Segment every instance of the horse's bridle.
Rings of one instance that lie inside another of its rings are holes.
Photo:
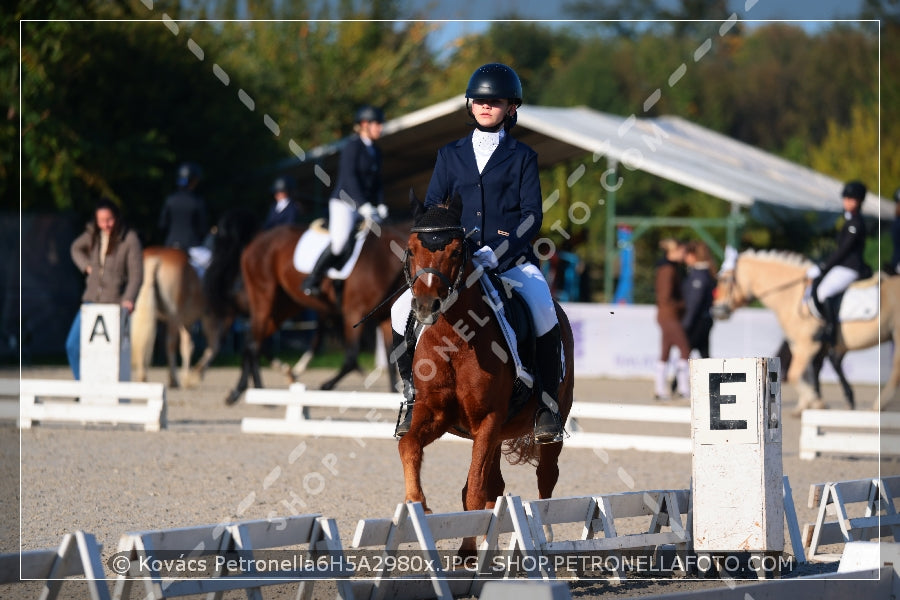
[[[407,247],[404,259],[404,272],[408,286],[411,290],[418,278],[426,274],[435,275],[448,289],[447,296],[441,301],[442,307],[446,299],[454,296],[462,281],[469,253],[464,249],[462,263],[453,282],[440,270],[429,267],[425,267],[418,270],[413,274],[411,270],[409,247]],[[422,227],[413,227],[410,233],[444,233],[449,234],[449,239],[466,239],[466,233],[464,228],[460,226],[426,226]]]
[[[723,307],[728,310],[729,314],[738,306],[736,302],[732,300],[734,293],[734,289],[738,287],[736,275],[737,265],[733,269],[720,275],[720,280],[730,280],[731,286],[729,296],[726,304],[718,304],[713,306],[712,310],[715,311],[716,306]],[[806,281],[806,276],[777,285],[757,295],[746,295],[744,299],[744,304],[748,304],[755,299],[760,300],[765,297],[772,294],[789,288]]]

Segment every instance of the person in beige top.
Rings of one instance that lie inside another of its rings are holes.
[[[75,239],[70,248],[71,257],[76,266],[86,277],[86,286],[82,298],[82,303],[119,303],[128,313],[132,312],[143,278],[142,246],[136,233],[127,227],[121,217],[118,206],[106,199],[101,199],[95,207],[94,221],[88,224],[84,233]],[[80,378],[80,309],[74,319],[66,341],[66,350],[70,366],[76,380]]]

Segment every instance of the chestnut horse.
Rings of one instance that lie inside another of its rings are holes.
[[[321,295],[312,297],[301,291],[306,274],[295,269],[293,258],[295,248],[305,229],[294,225],[283,225],[264,232],[255,238],[245,249],[241,258],[241,267],[249,308],[249,335],[243,353],[240,380],[226,398],[226,404],[234,404],[247,388],[251,377],[256,388],[262,387],[259,366],[260,351],[263,341],[275,333],[282,323],[303,308],[310,308],[322,316],[342,316],[345,348],[344,361],[337,374],[321,385],[322,389],[331,389],[349,372],[359,370],[358,359],[363,328],[354,326],[373,312],[371,316],[380,326],[386,346],[391,344],[390,305],[387,301],[403,285],[402,258],[405,237],[391,228],[368,221],[366,238],[356,264],[346,280],[337,285],[330,279],[323,280]],[[389,369],[391,391],[396,381],[395,369]]]
[[[733,268],[723,269],[719,276],[712,313],[717,318],[727,318],[736,308],[756,299],[773,311],[791,346],[792,359],[787,375],[787,382],[796,385],[799,391],[797,415],[805,408],[823,408],[825,405],[817,391],[802,376],[821,349],[821,343],[813,339],[822,322],[806,309],[803,299],[806,285],[805,272],[813,264],[800,255],[787,252],[746,250],[738,256]],[[867,348],[892,339],[895,344],[900,340],[900,278],[880,275],[880,311],[878,317],[867,320],[842,322],[839,326],[837,340],[833,352],[839,362],[848,351]],[[895,351],[890,375],[881,393],[881,409],[897,398],[900,381],[900,352]],[[859,282],[853,285],[875,285],[875,279]],[[874,409],[879,409],[876,398]]]
[[[535,463],[539,498],[550,498],[559,477],[558,461],[563,442],[540,445],[534,444],[533,429],[540,387],[536,381],[529,399],[519,412],[511,410],[510,403],[516,378],[515,365],[496,348],[506,348],[506,342],[494,312],[485,299],[479,280],[480,269],[471,262],[471,251],[459,221],[461,204],[456,196],[447,206],[437,205],[425,210],[417,203],[415,210],[417,219],[407,244],[406,273],[413,294],[412,307],[416,320],[426,324],[416,345],[413,362],[416,397],[410,431],[399,440],[399,452],[404,472],[406,501],[419,501],[428,512],[420,477],[424,448],[447,432],[472,440],[472,457],[462,497],[464,510],[492,508],[497,497],[504,493],[504,481],[500,470],[501,454],[506,454],[510,464]],[[556,310],[559,322],[564,358],[563,378],[559,386],[558,404],[563,422],[567,419],[573,400],[573,336],[567,317],[557,303]],[[475,540],[466,539],[460,553],[474,552]],[[427,227],[421,227],[423,214],[429,214]]]
[[[163,321],[167,327],[166,351],[170,387],[197,386],[220,349],[222,340],[237,314],[246,312],[246,303],[238,286],[240,253],[256,232],[256,220],[247,210],[239,208],[226,212],[218,222],[214,231],[212,257],[202,280],[191,264],[187,253],[180,249],[154,246],[143,249],[144,277],[131,320],[132,364],[135,381],[146,381],[157,331],[157,320]],[[194,346],[190,330],[199,320],[207,346],[193,369],[190,365]],[[180,379],[177,372],[176,350],[180,346],[182,373]]]

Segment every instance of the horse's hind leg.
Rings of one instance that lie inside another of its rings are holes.
[[[179,388],[179,381],[177,373],[177,365],[176,348],[179,343],[182,328],[173,323],[169,323],[167,327],[166,338],[166,356],[169,373],[169,386],[172,388]]]
[[[886,384],[882,390],[880,401],[881,402],[880,409],[883,410],[889,405],[900,398],[900,350],[897,346],[900,342],[900,336],[896,335],[893,336],[894,344],[894,352],[891,371]],[[876,399],[874,407],[877,411],[879,408],[878,404],[879,400]]]
[[[248,386],[248,381],[253,368],[252,364],[254,360],[253,354],[256,347],[253,342],[248,342],[243,350],[242,357],[241,371],[239,380],[234,389],[231,390],[226,398],[225,403],[229,405],[235,404]],[[258,354],[255,359],[258,363]]]
[[[190,387],[191,383],[190,368],[192,352],[193,352],[193,342],[190,331],[187,327],[182,326],[178,328],[178,333],[180,341],[180,352],[182,361],[181,372],[182,372],[181,381],[185,387]]]
[[[846,401],[851,409],[855,409],[855,400],[853,390],[846,377],[842,365],[843,360],[847,352],[839,352],[831,348],[828,352],[828,358],[832,365],[837,375]]]
[[[347,350],[344,354],[344,362],[336,375],[321,385],[323,390],[333,390],[335,385],[349,373],[353,371],[359,371],[359,336],[357,333],[355,339],[348,339]]]
[[[559,478],[559,471],[558,462],[563,446],[562,442],[540,445],[538,449],[538,465],[536,469],[538,492],[540,499],[547,499],[551,498],[554,490]],[[549,541],[553,541],[553,533],[550,525],[544,525],[544,532],[545,538]]]

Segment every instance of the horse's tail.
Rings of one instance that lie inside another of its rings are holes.
[[[529,464],[536,467],[538,463],[538,451],[539,447],[535,442],[533,433],[530,430],[528,433],[517,438],[510,439],[503,442],[502,449],[502,454],[506,457],[509,464],[514,465]]]
[[[131,319],[132,367],[135,380],[140,381],[146,381],[156,335],[157,293],[156,289],[157,275],[161,262],[161,257],[157,254],[145,252],[143,259],[144,276]]]

